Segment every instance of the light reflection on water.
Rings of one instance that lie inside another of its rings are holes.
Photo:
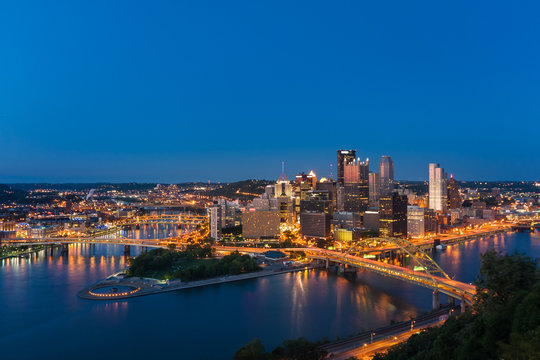
[[[79,290],[126,266],[122,246],[86,245],[69,245],[68,254],[61,254],[57,248],[51,256],[50,250],[31,255],[28,259],[11,258],[0,261],[0,341],[3,359],[44,358],[44,354],[58,354],[58,339],[62,339],[62,358],[94,359],[99,356],[106,358],[113,352],[118,360],[145,357],[177,357],[179,347],[185,359],[216,359],[231,358],[235,350],[255,337],[261,338],[268,349],[272,349],[285,339],[303,336],[313,340],[346,336],[364,330],[389,324],[391,320],[406,320],[429,310],[431,302],[431,291],[397,280],[380,277],[367,271],[359,271],[358,280],[352,281],[321,271],[306,271],[146,297],[141,297],[119,302],[79,300],[75,295]],[[434,257],[448,273],[463,281],[472,281],[479,270],[479,253],[491,248],[522,251],[536,257],[540,256],[540,235],[536,234],[503,234],[449,247],[446,252],[435,253]],[[88,348],[90,343],[96,351],[81,353],[80,348]],[[122,346],[122,352],[117,351],[119,344],[136,344],[136,346]],[[139,249],[132,247],[131,256],[137,255]]]

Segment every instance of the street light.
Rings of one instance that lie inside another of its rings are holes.
[[[373,336],[377,333],[373,332],[371,334],[371,345],[373,342]]]
[[[415,322],[417,321],[413,320],[411,322],[411,333],[413,331],[413,327]]]

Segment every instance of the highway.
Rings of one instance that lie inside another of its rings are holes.
[[[356,357],[360,358],[365,357],[371,358],[371,356],[377,352],[385,351],[389,347],[406,340],[413,334],[419,330],[428,327],[438,325],[445,321],[447,316],[459,309],[459,306],[445,308],[433,313],[419,317],[413,320],[369,331],[349,338],[332,342],[321,346],[321,348],[327,351],[329,355],[329,359],[347,359],[351,357]],[[373,335],[373,343],[372,340],[372,333]]]

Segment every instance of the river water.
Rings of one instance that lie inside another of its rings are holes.
[[[126,266],[122,247],[111,245],[70,245],[68,254],[61,254],[59,250],[39,252],[27,259],[6,259],[0,261],[0,359],[97,359],[101,358],[130,359],[147,357],[177,359],[231,359],[237,349],[255,337],[260,338],[269,351],[284,340],[304,336],[311,340],[340,337],[414,317],[430,310],[432,291],[409,284],[362,271],[355,282],[321,271],[306,271],[207,287],[136,298],[118,302],[83,300],[76,297],[77,291]],[[540,257],[540,233],[501,234],[447,247],[447,252],[434,253],[434,258],[449,275],[461,281],[472,282],[480,267],[479,254],[491,248],[508,252],[519,251],[533,257]],[[147,228],[135,233],[124,234],[130,237],[152,237]],[[165,234],[172,229],[152,229]],[[131,255],[136,256],[138,250],[132,248]]]

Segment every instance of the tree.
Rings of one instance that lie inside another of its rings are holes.
[[[401,360],[456,359],[478,360],[489,359],[540,359],[540,284],[537,262],[521,254],[516,253],[509,255],[500,254],[493,251],[489,251],[481,256],[482,264],[476,284],[477,290],[474,308],[455,318],[451,318],[438,328],[431,328],[409,338],[409,340],[392,348],[385,354],[377,354],[373,359],[380,360]]]
[[[487,306],[504,304],[521,292],[530,289],[538,279],[537,265],[537,261],[518,253],[502,255],[493,250],[491,250],[481,255],[482,267],[481,265],[480,273],[475,282],[477,286],[476,305],[477,310],[481,310]]]
[[[327,354],[326,351],[319,348],[319,344],[310,341],[302,337],[294,340],[287,340],[283,342],[283,348],[277,348],[273,353],[277,355],[282,354],[286,359],[291,360],[321,360],[325,358]]]
[[[238,350],[234,356],[234,360],[262,360],[267,359],[267,355],[265,354],[265,350],[263,345],[260,339],[255,338],[243,347]]]

